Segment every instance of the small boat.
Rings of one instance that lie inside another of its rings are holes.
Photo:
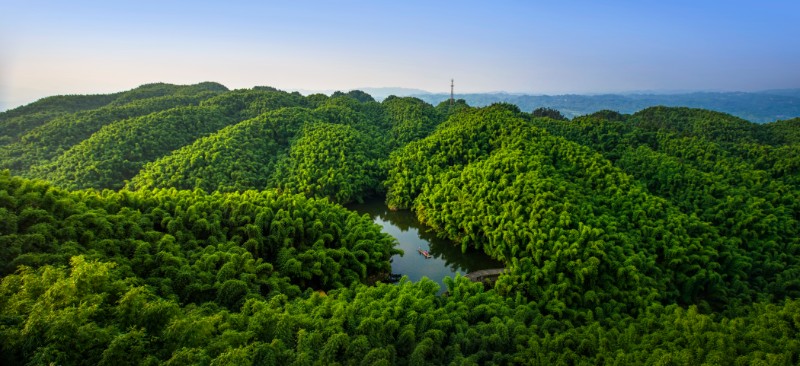
[[[420,248],[418,248],[418,252],[422,255],[427,259],[427,258],[431,258],[431,255],[429,251],[427,250],[423,250]]]

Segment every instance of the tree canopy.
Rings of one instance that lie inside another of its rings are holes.
[[[567,120],[556,109],[540,108],[528,113],[508,102],[475,109],[462,100],[433,106],[417,98],[391,96],[379,103],[363,91],[305,96],[268,87],[231,90],[213,82],[191,85],[148,84],[129,91],[105,95],[52,97],[0,114],[0,300],[0,362],[4,364],[106,364],[183,365],[301,364],[458,365],[509,364],[797,364],[800,359],[800,146],[797,118],[760,124],[722,113],[682,107],[651,107],[631,115],[605,110]],[[481,250],[507,267],[494,285],[470,282],[466,277],[445,278],[445,295],[432,280],[388,282],[396,241],[369,219],[339,205],[378,198],[392,209],[409,209],[435,233],[463,249]]]

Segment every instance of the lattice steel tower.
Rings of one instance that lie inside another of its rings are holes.
[[[454,79],[451,78],[451,90],[450,101],[450,106],[453,106],[454,104]]]

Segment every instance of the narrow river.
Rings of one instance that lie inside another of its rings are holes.
[[[466,274],[477,270],[503,267],[502,263],[494,260],[483,252],[470,249],[465,253],[461,253],[461,247],[448,240],[439,238],[431,229],[420,224],[415,215],[410,210],[389,211],[382,198],[378,198],[361,204],[350,204],[345,207],[361,214],[368,214],[374,222],[382,226],[384,232],[396,238],[399,242],[398,247],[405,252],[402,256],[397,255],[392,257],[392,273],[406,276],[413,281],[418,281],[424,276],[440,284],[441,292],[445,290],[443,278],[447,276],[453,277],[457,273]],[[423,255],[419,253],[418,249],[430,251],[431,257],[426,259]]]

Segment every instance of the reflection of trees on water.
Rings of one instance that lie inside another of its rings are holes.
[[[403,231],[408,231],[413,228],[417,230],[420,242],[415,243],[430,251],[432,256],[443,261],[445,266],[459,272],[466,273],[482,269],[504,267],[501,263],[493,260],[483,252],[469,247],[466,253],[461,253],[461,246],[446,239],[439,238],[433,230],[420,224],[413,212],[406,210],[390,211],[386,206],[383,199],[376,199],[365,203],[350,205],[346,208],[362,213],[367,213],[374,221],[376,217],[395,226]],[[408,255],[417,253],[405,253]],[[427,244],[428,248],[423,247]]]
[[[500,263],[493,260],[483,252],[470,247],[467,249],[466,253],[462,253],[460,244],[454,243],[448,240],[439,238],[432,230],[422,228],[420,231],[420,237],[429,242],[431,254],[436,258],[440,258],[444,260],[446,265],[456,271],[460,271],[464,274],[481,269],[494,268],[500,268],[504,266]]]
[[[389,222],[403,231],[407,231],[411,228],[415,228],[419,230],[419,223],[416,218],[411,211],[407,210],[403,210],[391,211],[386,208],[385,204],[379,201],[380,205],[383,206],[383,212],[378,216],[383,220]]]
[[[377,217],[384,221],[389,222],[403,231],[407,231],[411,228],[418,228],[419,223],[412,213],[408,210],[402,210],[394,211],[388,210],[383,198],[377,198],[360,204],[356,203],[347,205],[346,208],[363,214],[367,213],[373,221]]]

